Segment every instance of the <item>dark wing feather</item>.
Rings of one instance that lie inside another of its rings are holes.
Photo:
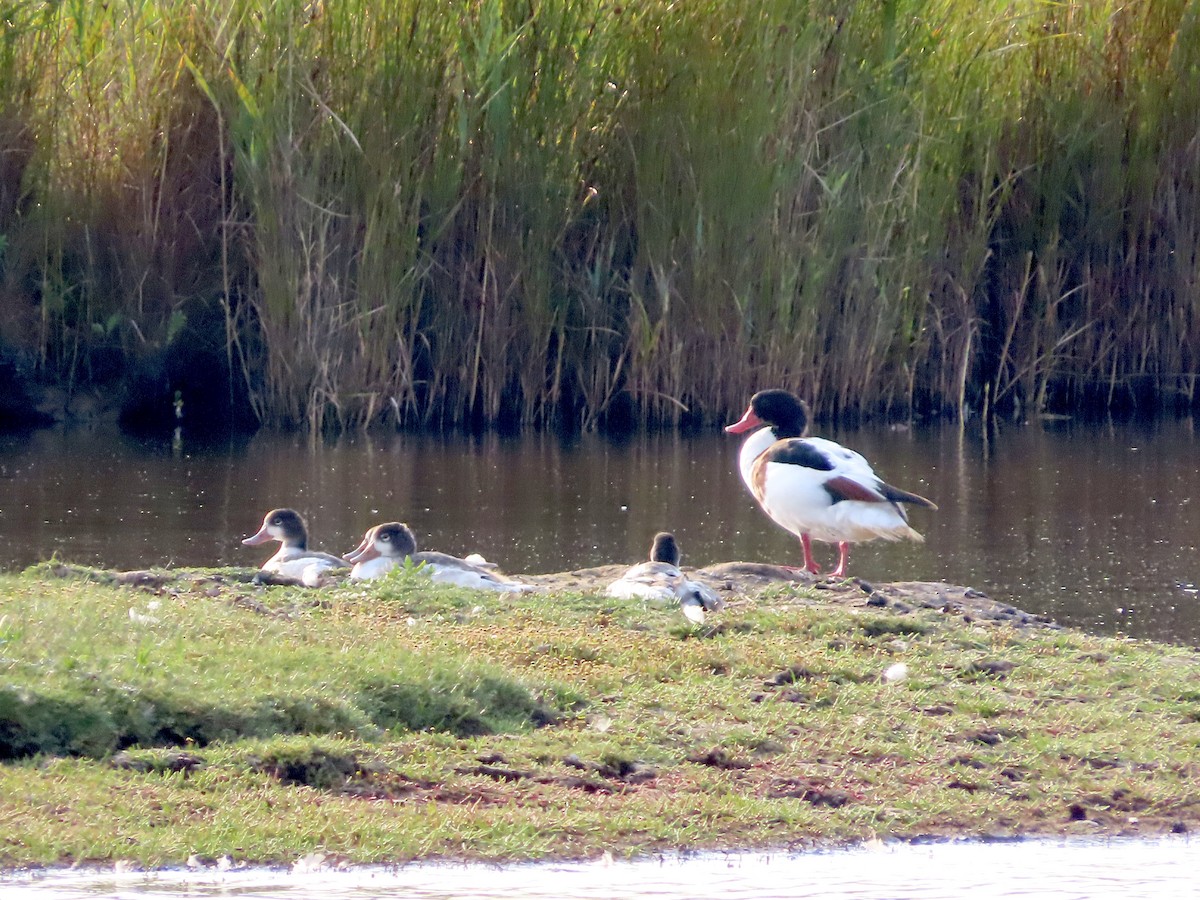
[[[761,457],[764,461],[799,466],[821,471],[832,471],[836,465],[821,451],[802,439],[783,439],[770,446]]]

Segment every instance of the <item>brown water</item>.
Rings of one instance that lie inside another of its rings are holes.
[[[764,517],[745,491],[735,469],[739,440],[720,431],[688,436],[665,434],[615,441],[589,434],[567,442],[548,435],[439,438],[407,435],[349,438],[330,443],[266,433],[231,443],[140,439],[114,432],[48,430],[0,437],[0,568],[14,570],[50,557],[107,567],[256,565],[271,552],[240,545],[272,506],[295,506],[309,518],[314,546],[337,552],[351,549],[369,525],[394,518],[409,522],[425,548],[460,553],[479,551],[512,573],[537,573],[641,559],[657,529],[674,530],[689,566],[736,560],[799,563],[799,544]],[[1057,422],[1007,428],[992,436],[953,427],[826,433],[865,453],[886,480],[937,500],[940,511],[914,510],[912,524],[928,538],[924,545],[861,544],[851,553],[850,572],[868,580],[940,580],[969,585],[1015,605],[1088,629],[1200,645],[1200,503],[1199,441],[1190,421],[1100,427]],[[817,556],[832,565],[836,549],[822,546]]]

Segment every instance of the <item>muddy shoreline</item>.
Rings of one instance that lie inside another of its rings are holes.
[[[789,567],[751,562],[727,562],[699,568],[682,567],[687,576],[711,586],[728,605],[760,600],[790,587],[811,589],[814,597],[789,597],[785,602],[817,607],[871,608],[903,615],[916,610],[937,610],[964,623],[990,623],[1022,628],[1062,628],[1052,619],[997,600],[972,587],[941,582],[870,582],[857,578],[831,580]],[[274,575],[265,575],[251,568],[230,568],[218,570],[163,569],[114,572],[58,563],[49,571],[59,577],[89,577],[154,590],[171,583],[259,583],[278,586],[304,587],[300,580]],[[629,566],[616,564],[543,574],[513,574],[509,576],[544,593],[564,591],[602,595],[606,586],[622,576]]]

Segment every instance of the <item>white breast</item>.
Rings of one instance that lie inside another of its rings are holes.
[[[351,570],[350,580],[369,580],[381,577],[398,566],[396,560],[388,557],[381,556],[362,562],[356,563]]]

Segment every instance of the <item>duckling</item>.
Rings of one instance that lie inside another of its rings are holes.
[[[533,589],[529,586],[507,579],[488,569],[494,565],[479,558],[477,563],[435,551],[417,552],[416,539],[411,529],[402,522],[387,522],[373,527],[367,531],[359,547],[347,554],[347,559],[354,564],[350,574],[351,580],[367,580],[380,577],[410,559],[429,575],[434,582],[454,585],[475,590],[489,590],[515,593]]]
[[[260,530],[255,534],[243,540],[242,544],[253,546],[274,540],[279,541],[281,545],[278,551],[260,567],[260,574],[276,575],[289,579],[294,579],[308,586],[318,586],[326,573],[333,569],[350,567],[350,562],[340,557],[307,548],[308,537],[307,526],[302,516],[291,508],[277,508],[265,514]]]
[[[640,598],[647,601],[668,602],[678,601],[685,616],[691,621],[703,624],[707,611],[719,611],[724,608],[724,603],[711,588],[700,582],[687,579],[679,568],[681,553],[674,535],[669,532],[659,532],[654,536],[648,561],[633,566],[619,579],[610,584],[606,590],[608,596],[621,599]]]

